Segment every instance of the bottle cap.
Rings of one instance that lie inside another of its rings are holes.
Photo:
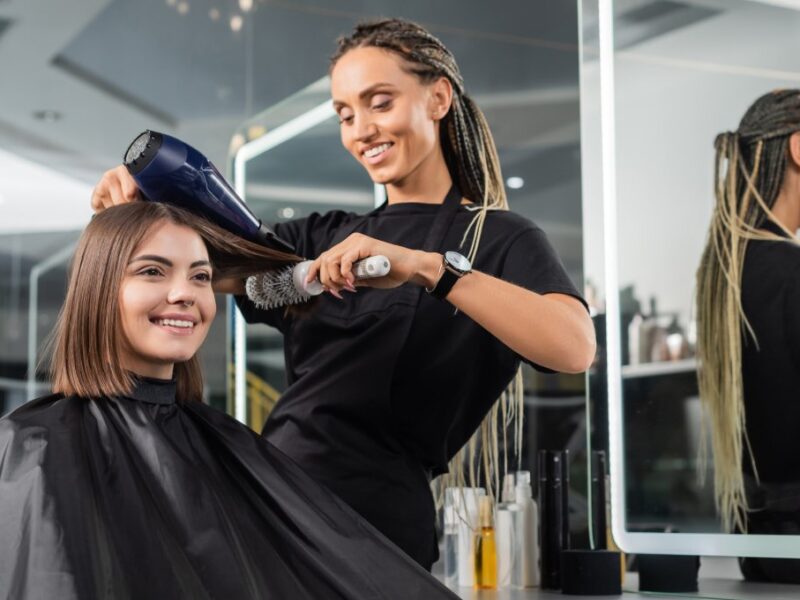
[[[514,501],[515,494],[514,487],[514,473],[507,473],[504,477],[502,491],[502,501],[507,503]]]
[[[516,471],[516,483],[519,487],[519,485],[530,485],[531,481],[531,476],[530,471]]]
[[[492,499],[486,495],[479,498],[479,511],[480,527],[493,527]]]

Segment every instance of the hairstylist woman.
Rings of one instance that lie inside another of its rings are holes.
[[[277,234],[294,244],[299,255],[316,258],[309,276],[318,276],[328,290],[310,315],[292,316],[281,310],[262,311],[241,296],[237,302],[248,321],[272,324],[284,333],[289,387],[264,426],[263,435],[300,463],[308,473],[327,485],[422,565],[429,568],[437,556],[430,477],[446,472],[448,462],[467,441],[517,372],[520,360],[556,371],[581,372],[592,362],[596,345],[588,312],[541,229],[528,220],[508,211],[496,149],[482,113],[467,95],[455,59],[439,40],[415,23],[392,19],[359,25],[350,36],[340,39],[330,71],[333,103],[340,121],[342,144],[367,171],[374,182],[385,185],[389,201],[366,216],[336,211],[276,225]],[[93,206],[97,209],[136,198],[135,186],[122,167],[109,171],[94,191]],[[393,265],[390,275],[354,286],[351,264],[360,257],[385,254]],[[227,290],[242,291],[241,281]]]

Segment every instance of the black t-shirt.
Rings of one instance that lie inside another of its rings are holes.
[[[286,365],[290,385],[264,425],[263,435],[333,490],[413,556],[421,556],[412,546],[425,543],[424,553],[432,547],[434,514],[428,483],[431,475],[446,472],[448,461],[470,437],[515,374],[521,357],[447,302],[436,300],[416,285],[408,284],[392,290],[361,288],[354,294],[345,292],[343,301],[323,293],[310,315],[287,316],[285,310],[258,311],[245,297],[236,299],[247,321],[268,323],[284,332]],[[503,279],[539,293],[561,293],[581,298],[541,229],[527,219],[508,211],[491,211],[487,217],[474,269]],[[276,225],[276,234],[294,244],[299,255],[314,258],[355,231],[413,249],[421,248],[441,205],[407,203],[380,207],[366,216],[336,211]],[[439,250],[459,249],[466,230],[475,213],[463,205],[458,209]]]
[[[760,480],[765,483],[788,483],[800,481],[800,247],[789,242],[756,240],[748,243],[744,263],[741,295],[744,312],[756,336],[757,344],[747,332],[743,337],[742,363],[746,426]],[[787,235],[776,225],[769,221],[763,228],[782,236]],[[752,475],[750,457],[744,456],[743,467],[745,472]]]

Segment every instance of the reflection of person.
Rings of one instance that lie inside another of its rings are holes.
[[[393,19],[358,26],[351,36],[341,39],[330,70],[333,103],[341,123],[341,142],[376,183],[385,184],[389,202],[365,216],[336,211],[276,225],[276,233],[296,246],[298,254],[317,258],[311,270],[329,290],[308,318],[296,319],[279,310],[261,311],[243,297],[237,300],[248,321],[269,323],[283,332],[290,386],[267,421],[263,434],[321,480],[424,566],[430,567],[437,555],[430,477],[447,472],[449,462],[469,439],[518,371],[520,360],[554,370],[582,372],[594,356],[594,332],[585,306],[540,227],[508,210],[497,154],[483,115],[467,94],[453,55],[433,35],[411,22]],[[136,190],[123,168],[108,172],[95,190],[94,208],[131,200]],[[338,299],[344,289],[354,290],[351,266],[355,259],[380,254],[389,257],[393,269],[387,277],[361,282],[357,292]]]
[[[202,381],[196,354],[216,313],[211,269],[267,269],[287,264],[294,258],[242,241],[186,213],[157,204],[139,203],[109,209],[94,217],[81,238],[70,271],[69,289],[57,328],[52,374],[55,394],[29,402],[0,421],[0,598],[193,598],[309,598],[452,598],[456,597],[333,494],[305,474],[292,460],[244,425],[201,403]]]
[[[800,226],[800,90],[780,90],[762,96],[746,111],[737,131],[720,134],[715,141],[717,153],[716,202],[707,243],[697,275],[698,350],[700,395],[710,414],[715,472],[715,494],[725,528],[756,533],[800,533],[800,403],[796,400],[800,387],[800,248],[795,234]],[[800,580],[800,569],[795,561],[748,561],[742,567],[748,577]]]

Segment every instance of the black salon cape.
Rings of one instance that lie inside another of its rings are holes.
[[[117,600],[236,599],[447,599],[456,597],[337,498],[306,475],[294,462],[261,437],[228,416],[200,403],[175,403],[173,383],[148,380],[140,383],[132,398],[84,399],[54,395],[31,401],[0,421],[0,598],[18,600],[112,599]]]
[[[517,371],[521,357],[446,301],[437,300],[415,285],[407,284],[391,290],[359,288],[356,294],[345,292],[343,301],[324,293],[310,314],[294,316],[281,309],[261,311],[244,297],[237,300],[247,321],[268,323],[283,332],[289,386],[268,419],[262,434],[294,459],[311,475],[328,486],[426,568],[437,558],[434,505],[428,479],[447,470],[448,461],[465,444]],[[541,228],[526,218],[509,211],[489,211],[474,268],[539,293],[559,293],[581,298]],[[418,203],[386,205],[366,215],[336,211],[276,225],[277,234],[293,243],[301,256],[315,257],[354,232],[413,249],[421,249],[443,205]],[[462,205],[436,251],[468,249],[461,241],[476,212]]]

